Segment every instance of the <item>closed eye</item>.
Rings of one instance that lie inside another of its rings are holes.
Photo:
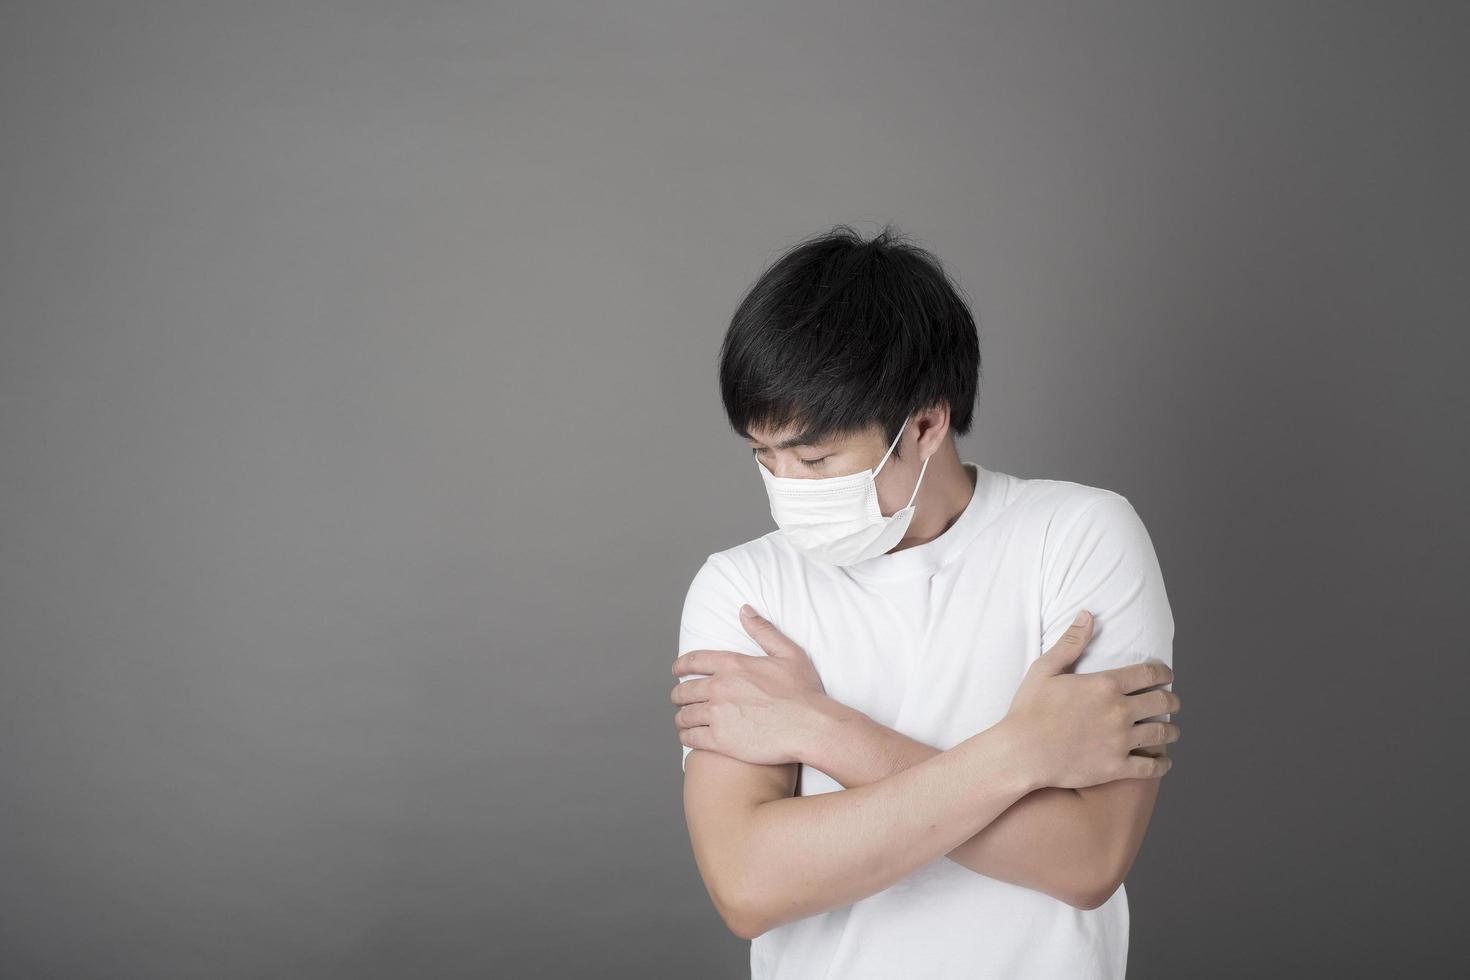
[[[808,466],[816,466],[825,462],[833,454],[828,454],[815,459],[802,459],[799,461]],[[763,447],[750,447],[753,456],[760,458],[763,452],[768,451]]]

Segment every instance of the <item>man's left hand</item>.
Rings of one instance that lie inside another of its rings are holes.
[[[710,750],[753,764],[772,765],[804,761],[815,740],[825,737],[838,706],[826,694],[821,679],[805,651],[747,605],[741,608],[741,625],[768,655],[763,657],[722,650],[695,650],[677,657],[672,670],[675,675],[708,674],[675,684],[670,700],[681,706],[674,716],[682,745]]]

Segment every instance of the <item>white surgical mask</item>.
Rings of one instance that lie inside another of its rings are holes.
[[[848,475],[819,479],[782,478],[773,475],[760,461],[756,461],[767,491],[772,517],[792,545],[815,560],[841,566],[850,565],[887,552],[901,541],[914,515],[914,503],[929,460],[925,459],[909,503],[890,517],[881,513],[874,477],[883,468],[907,425],[907,419],[877,467]]]

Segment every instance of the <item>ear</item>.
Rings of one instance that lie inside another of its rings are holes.
[[[943,399],[915,413],[911,424],[918,435],[918,458],[923,459],[932,456],[939,448],[950,432],[950,406]]]

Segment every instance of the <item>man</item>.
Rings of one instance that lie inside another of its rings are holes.
[[[840,226],[789,251],[761,276],[735,312],[721,351],[720,376],[726,416],[751,449],[778,528],[759,538],[707,557],[684,601],[673,699],[683,752],[685,810],[696,862],[717,911],[734,933],[750,940],[753,980],[999,977],[1123,977],[1130,920],[1123,880],[1139,850],[1178,727],[1168,720],[1181,704],[1172,691],[1172,618],[1150,537],[1128,500],[1115,492],[1065,481],[1017,478],[958,458],[954,439],[970,430],[981,361],[972,314],[933,256],[886,229],[870,241]]]

